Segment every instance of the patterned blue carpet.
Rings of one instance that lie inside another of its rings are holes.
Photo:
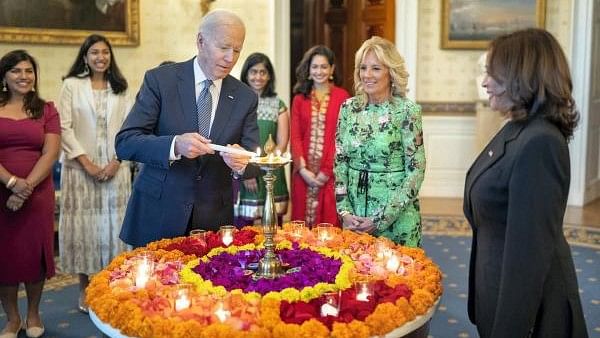
[[[462,217],[438,217],[426,216],[424,220],[424,247],[428,254],[441,268],[444,274],[444,292],[437,311],[432,320],[430,334],[431,338],[470,337],[477,337],[475,327],[469,322],[466,311],[468,261],[471,241],[469,228]],[[74,276],[59,275],[48,282],[43,296],[41,308],[46,327],[45,338],[89,338],[102,336],[86,315],[79,313],[76,309],[78,291],[77,280]],[[590,337],[600,337],[600,229],[565,225],[565,233],[571,244],[580,287],[580,292]],[[25,314],[26,302],[25,295],[21,291],[19,302],[21,313]],[[3,312],[0,316],[0,328],[4,327],[6,319]],[[26,334],[22,331],[18,338],[24,338]]]

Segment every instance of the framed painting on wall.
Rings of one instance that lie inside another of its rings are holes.
[[[543,28],[545,21],[545,0],[442,0],[442,24],[441,45],[443,49],[485,49],[490,41],[497,36],[521,29],[534,27]]]
[[[139,13],[139,0],[48,0],[44,1],[36,0],[1,0],[0,5],[0,42],[19,43],[66,44],[80,44],[90,33],[99,33],[107,37],[113,45],[138,45],[140,32]]]

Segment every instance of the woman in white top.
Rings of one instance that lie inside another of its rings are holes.
[[[81,46],[76,59],[64,79],[58,105],[61,120],[63,157],[62,161],[59,233],[59,249],[62,271],[79,275],[80,292],[79,301],[79,309],[83,312],[87,312],[84,293],[89,281],[88,276],[99,271],[127,247],[119,238],[120,229],[131,190],[130,167],[116,158],[114,144],[115,137],[131,107],[133,101],[127,93],[127,82],[119,70],[109,41],[101,35],[93,34],[88,37]]]

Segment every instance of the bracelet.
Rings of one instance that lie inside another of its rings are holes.
[[[13,175],[13,176],[10,177],[5,186],[6,186],[7,189],[11,189],[16,185],[17,181],[17,177]]]

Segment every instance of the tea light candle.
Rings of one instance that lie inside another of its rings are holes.
[[[369,301],[368,296],[370,296],[371,295],[367,292],[363,290],[356,295],[356,300],[364,302],[368,302]]]
[[[316,225],[317,233],[317,237],[319,241],[324,242],[328,241],[333,239],[333,225],[329,223],[320,223]]]
[[[225,225],[220,227],[221,236],[222,242],[225,246],[229,246],[233,241],[233,235],[235,228],[234,226],[229,225]]]
[[[224,233],[226,234],[223,234],[222,239],[223,245],[224,243],[227,247],[228,246],[233,242],[233,238],[232,234],[228,233]]]
[[[396,255],[392,255],[387,261],[386,265],[386,269],[391,272],[396,272],[398,269],[400,265],[400,262],[397,256]]]
[[[224,309],[223,303],[219,303],[217,309],[214,313],[221,322],[224,322],[231,316],[231,312],[227,310]]]
[[[292,237],[294,237],[294,239],[298,240],[303,237],[303,230],[305,226],[305,222],[300,220],[296,220],[291,222],[292,232]]]
[[[337,317],[339,313],[339,310],[334,306],[330,303],[324,303],[321,307],[321,315],[322,317],[331,316]]]
[[[139,264],[136,271],[135,278],[135,286],[139,288],[145,288],[146,285],[150,277],[150,266],[147,260],[143,259]]]
[[[368,302],[369,300],[368,298],[371,294],[368,283],[367,282],[363,282],[358,285],[358,291],[356,295],[356,300],[364,302]]]
[[[190,307],[191,303],[190,299],[184,294],[181,294],[175,301],[175,311],[179,311],[187,309]]]
[[[324,242],[329,240],[333,238],[332,237],[327,230],[324,230],[319,233],[319,240]]]

